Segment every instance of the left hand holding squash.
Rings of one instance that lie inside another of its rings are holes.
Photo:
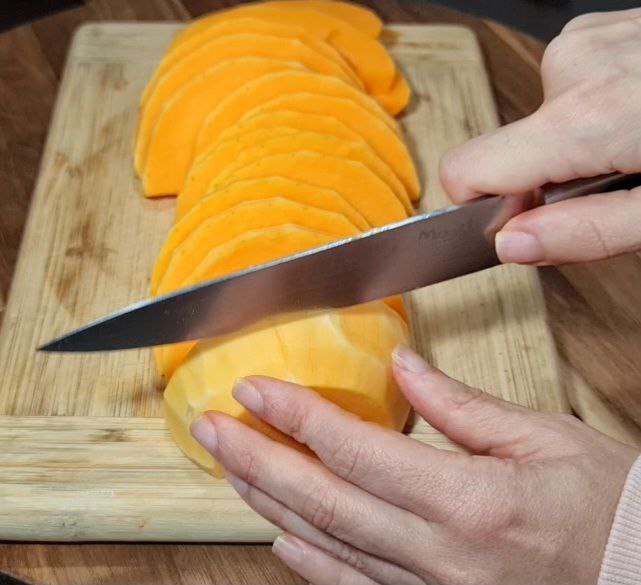
[[[252,377],[241,381],[234,390],[235,398],[260,418],[308,446],[318,457],[318,461],[272,440],[221,413],[208,413],[192,425],[192,433],[225,467],[229,481],[254,510],[287,532],[276,540],[274,551],[294,570],[312,583],[433,583],[596,582],[608,534],[625,478],[637,454],[634,450],[595,431],[569,415],[538,413],[497,399],[462,384],[433,369],[408,348],[399,348],[394,355],[394,374],[407,399],[428,423],[468,450],[468,454],[443,451],[359,419],[303,388],[268,378]]]

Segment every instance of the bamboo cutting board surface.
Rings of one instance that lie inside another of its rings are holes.
[[[35,347],[43,341],[147,295],[151,266],[173,219],[173,200],[144,201],[132,170],[132,147],[140,93],[179,24],[87,24],[77,32],[68,59],[0,335],[0,368],[3,378],[0,395],[0,539],[39,540],[268,541],[277,530],[252,512],[224,482],[211,478],[182,456],[163,425],[161,382],[153,370],[150,350],[78,355],[36,354]],[[451,375],[512,401],[543,410],[567,410],[536,271],[529,268],[505,266],[417,291],[408,298],[416,347],[433,363]],[[388,26],[384,39],[409,78],[415,96],[402,122],[425,184],[424,208],[436,209],[449,203],[436,180],[440,154],[473,136],[497,126],[496,112],[481,56],[473,34],[460,26]],[[448,441],[419,420],[414,422],[413,437],[449,449]]]

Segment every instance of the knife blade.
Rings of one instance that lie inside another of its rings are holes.
[[[487,196],[465,204],[422,214],[351,237],[129,306],[38,347],[40,351],[85,352],[129,349],[167,344],[227,334],[253,324],[268,316],[350,306],[406,292],[499,265],[494,246],[494,235],[510,218],[531,207],[597,192],[605,192],[641,184],[641,175],[614,174],[549,186],[532,195],[504,197]]]

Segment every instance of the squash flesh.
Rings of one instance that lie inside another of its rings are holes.
[[[221,276],[239,271],[245,268],[294,254],[301,251],[328,243],[336,238],[332,235],[292,225],[280,225],[268,228],[252,230],[211,249],[206,256],[180,285],[181,288]],[[158,369],[167,381],[173,373],[197,342],[185,342],[155,348],[155,355]]]
[[[246,180],[233,183],[222,189],[209,194],[204,198],[176,223],[170,232],[156,261],[152,275],[151,286],[152,294],[157,294],[157,287],[175,250],[201,222],[222,213],[243,202],[268,199],[280,197],[303,204],[343,215],[360,230],[366,230],[370,227],[361,214],[344,199],[341,195],[334,191],[280,177],[268,177],[257,180]]]
[[[184,85],[168,100],[157,118],[145,147],[143,134],[146,130],[142,126],[139,134],[140,156],[144,160],[141,176],[145,195],[149,197],[179,193],[183,186],[192,161],[196,140],[201,127],[213,104],[220,102],[229,92],[234,90],[239,84],[263,75],[290,69],[301,68],[297,63],[260,58],[250,57],[246,58],[228,60],[213,67]]]
[[[299,40],[251,33],[240,33],[218,38],[206,43],[190,53],[162,75],[156,82],[146,101],[142,106],[137,139],[140,144],[136,150],[136,169],[140,169],[145,159],[147,144],[156,121],[165,104],[175,92],[197,75],[226,60],[251,56],[294,62],[313,70],[343,79],[347,85],[353,83],[337,63],[314,51]],[[248,82],[250,78],[237,79],[234,75],[229,81],[230,85],[229,92],[233,91],[231,84],[235,79],[237,88]]]
[[[273,6],[266,2],[238,7],[208,16],[195,22],[177,35],[168,50],[173,51],[181,43],[220,20],[247,16],[286,25],[301,27],[324,39],[342,55],[358,76],[369,93],[385,93],[392,87],[396,74],[395,64],[381,43],[365,34],[346,21],[314,9],[286,6]]]
[[[302,71],[284,71],[265,75],[245,85],[229,95],[215,107],[207,117],[198,137],[196,151],[197,156],[216,141],[224,130],[232,126],[250,111],[266,102],[288,94],[309,93],[316,94],[320,100],[328,96],[348,99],[377,117],[395,133],[400,132],[397,124],[374,99],[341,80],[334,77]]]
[[[274,176],[282,176],[295,180],[303,181],[339,192],[350,204],[358,209],[373,228],[407,218],[407,212],[396,196],[387,185],[362,163],[305,151],[290,154],[269,156],[226,175],[220,177],[218,185],[210,185],[211,191],[230,183],[240,180]]]
[[[179,196],[178,210],[188,209],[193,205],[191,201],[200,199],[209,185],[218,183],[218,177],[224,173],[228,173],[268,156],[305,151],[310,151],[325,155],[338,157],[361,162],[389,186],[408,212],[412,213],[412,206],[404,186],[385,162],[361,139],[348,140],[314,132],[300,132],[295,128],[281,127],[277,128],[260,129],[236,136],[227,141],[221,140],[208,157],[200,161],[189,189],[185,187]]]
[[[240,203],[224,212],[204,220],[192,230],[185,240],[175,249],[158,287],[158,294],[164,294],[176,290],[205,257],[210,249],[242,235],[244,232],[287,224],[294,225],[330,234],[337,239],[357,234],[359,229],[342,215],[278,197],[274,198]]]
[[[165,391],[164,400],[170,430],[183,452],[199,465],[217,477],[222,477],[222,467],[189,435],[188,428],[195,418],[207,410],[216,410],[238,418],[250,426],[282,442],[292,445],[292,439],[260,423],[232,398],[231,390],[236,379],[250,375],[265,375],[286,380],[314,389],[322,395],[366,420],[402,430],[410,408],[398,390],[392,377],[389,356],[398,343],[407,343],[408,333],[404,322],[383,303],[377,302],[338,311],[309,313],[298,319],[286,318],[273,318],[257,326],[233,335],[199,343],[171,379]],[[378,348],[374,354],[368,352],[371,347]]]
[[[360,135],[378,155],[385,162],[392,168],[406,188],[410,198],[414,201],[418,199],[420,192],[420,187],[417,173],[408,149],[400,136],[394,132],[378,118],[348,99],[324,96],[320,100],[316,95],[309,93],[300,93],[278,97],[246,113],[241,122],[254,116],[287,110],[307,114],[332,116]]]
[[[249,17],[241,17],[228,20],[222,20],[217,22],[191,37],[185,42],[181,43],[173,50],[167,52],[154,72],[141,97],[141,104],[145,103],[152,92],[159,78],[181,60],[204,44],[223,36],[227,36],[231,34],[254,33],[299,40],[315,51],[336,62],[343,70],[357,85],[362,86],[359,79],[337,50],[327,43],[321,37],[310,34],[303,28],[296,26],[289,26]]]
[[[390,114],[396,115],[403,111],[409,102],[411,97],[411,91],[408,83],[403,75],[397,72],[397,76],[392,86],[388,92],[373,95]]]

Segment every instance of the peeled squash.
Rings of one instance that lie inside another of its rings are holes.
[[[408,217],[420,192],[418,176],[397,121],[390,114],[401,112],[410,99],[410,86],[378,40],[382,25],[376,14],[358,5],[330,0],[277,0],[238,6],[197,20],[176,36],[143,93],[134,157],[146,196],[178,194],[175,223],[158,254],[151,278],[151,294],[161,295],[313,248]],[[172,435],[185,454],[209,473],[222,478],[223,469],[189,434],[190,425],[204,410],[224,411],[274,439],[314,456],[307,448],[254,417],[231,397],[234,380],[249,375],[268,375],[311,387],[329,400],[365,419],[401,431],[410,408],[391,375],[391,352],[396,345],[408,342],[407,316],[400,295],[353,307],[274,316],[229,335],[153,348],[158,371],[165,377],[165,416]],[[241,310],[250,310],[269,291],[249,290],[233,300]],[[304,281],[296,290],[307,291]]]
[[[334,235],[287,224],[261,229],[251,230],[221,245],[212,247],[206,256],[182,283],[181,287],[188,286],[273,260],[325,244],[337,238]],[[162,375],[168,380],[196,342],[186,342],[157,348],[155,355],[158,368]]]
[[[145,103],[160,77],[182,59],[206,43],[220,37],[232,34],[253,33],[299,40],[313,50],[336,62],[343,70],[357,85],[361,86],[361,82],[337,50],[321,38],[311,34],[301,27],[284,25],[251,17],[241,18],[218,21],[187,41],[179,44],[176,48],[166,54],[152,76],[143,93],[141,103]]]
[[[183,86],[169,99],[157,118],[150,137],[146,142],[143,138],[145,130],[142,126],[139,134],[140,156],[143,160],[141,176],[144,191],[147,196],[155,196],[179,193],[182,188],[192,160],[195,147],[196,139],[206,117],[211,110],[211,104],[219,102],[230,92],[241,84],[266,74],[299,67],[297,63],[263,58],[247,57],[225,61],[206,71]]]
[[[173,375],[164,393],[166,418],[173,436],[184,453],[200,466],[217,477],[223,477],[223,469],[189,434],[189,425],[203,412],[209,410],[225,412],[273,438],[294,446],[295,442],[254,417],[232,398],[231,389],[238,378],[250,375],[267,375],[313,388],[323,396],[346,409],[359,414],[364,419],[401,431],[408,416],[409,406],[396,386],[391,373],[390,355],[396,344],[408,342],[408,332],[403,320],[383,303],[377,302],[342,310],[307,314],[299,318],[275,318],[239,333],[199,343]]]
[[[405,186],[412,200],[417,200],[420,193],[420,187],[416,170],[408,149],[400,136],[392,130],[376,116],[359,105],[348,99],[325,96],[320,97],[311,93],[300,93],[283,96],[267,102],[244,115],[243,121],[256,115],[291,110],[304,114],[316,114],[332,116],[359,134],[370,146],[394,171]]]
[[[160,113],[167,102],[181,87],[206,70],[229,59],[252,56],[294,62],[315,71],[342,78],[348,85],[353,82],[348,74],[344,72],[340,65],[310,48],[299,40],[251,33],[244,33],[220,37],[204,44],[174,65],[159,78],[142,107],[137,139],[136,158],[136,169],[139,173],[145,158],[147,145],[154,125]],[[241,77],[231,76],[228,81],[229,86],[228,93],[250,81],[254,77],[244,77],[240,71]]]
[[[157,259],[152,276],[152,293],[157,294],[159,283],[175,251],[203,221],[223,213],[241,203],[280,197],[309,206],[343,215],[347,219],[360,230],[366,230],[370,227],[361,214],[335,191],[280,177],[269,177],[256,180],[238,181],[208,195],[189,211],[171,230]]]
[[[188,209],[207,192],[209,184],[218,182],[218,177],[266,157],[278,154],[293,153],[299,151],[309,151],[358,161],[364,164],[389,186],[410,214],[412,210],[412,206],[404,186],[385,162],[361,139],[349,140],[314,132],[298,132],[296,128],[288,127],[259,129],[235,136],[228,140],[219,140],[217,148],[196,166],[189,181],[189,188],[185,187],[179,196],[178,209]]]
[[[306,92],[318,95],[318,99],[328,96],[348,99],[377,117],[395,133],[399,133],[398,125],[374,99],[341,80],[327,75],[317,75],[312,72],[298,71],[284,71],[265,75],[245,85],[229,95],[214,108],[205,121],[198,137],[197,153],[201,152],[216,140],[222,132],[238,121],[249,111],[273,99],[286,95]]]
[[[205,258],[211,249],[237,237],[248,231],[289,224],[333,235],[337,239],[357,234],[359,229],[343,215],[296,202],[279,197],[240,203],[224,212],[203,220],[198,226],[193,229],[185,239],[175,250],[158,286],[158,295],[170,292],[178,288]]]
[[[334,190],[341,194],[349,203],[360,211],[369,224],[375,227],[407,218],[407,213],[403,205],[389,187],[367,167],[360,162],[332,156],[322,155],[309,151],[299,151],[294,153],[269,156],[229,173],[218,177],[218,185],[209,185],[212,191],[227,184],[240,180],[274,176],[281,176]]]
[[[176,47],[220,20],[227,19],[251,17],[286,25],[301,27],[326,40],[342,55],[362,81],[367,91],[371,93],[385,93],[392,87],[396,74],[396,66],[381,43],[362,32],[346,21],[313,8],[296,7],[278,2],[273,3],[265,2],[236,7],[224,12],[220,12],[200,19],[183,31],[179,33],[170,47],[169,52],[174,51]]]

